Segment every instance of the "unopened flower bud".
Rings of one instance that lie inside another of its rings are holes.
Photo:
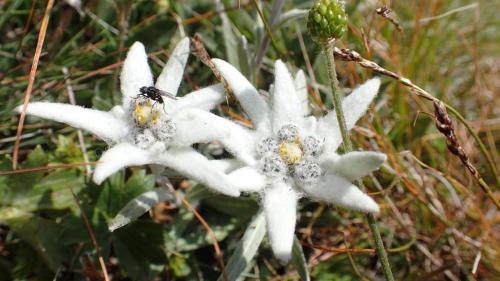
[[[347,15],[346,15],[343,1],[335,0],[318,0],[309,11],[307,26],[311,35],[316,39],[320,41],[326,41],[339,38],[344,34],[347,29]]]

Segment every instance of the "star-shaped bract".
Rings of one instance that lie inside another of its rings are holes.
[[[334,110],[319,119],[310,115],[305,76],[300,70],[294,80],[282,61],[275,62],[275,82],[270,91],[270,97],[267,101],[250,82],[229,63],[215,58],[213,62],[229,84],[244,110],[254,125],[254,130],[247,129],[233,122],[223,118],[189,110],[184,112],[185,116],[191,115],[193,122],[204,120],[195,126],[201,130],[213,131],[229,151],[247,165],[243,167],[227,169],[235,179],[247,185],[246,191],[260,192],[272,248],[275,254],[281,261],[286,262],[290,259],[296,221],[297,202],[302,196],[356,210],[375,213],[379,212],[378,204],[357,187],[352,182],[379,168],[386,158],[385,154],[374,152],[352,152],[342,155],[335,154],[342,140]],[[347,128],[352,129],[356,122],[365,112],[378,91],[381,82],[377,79],[372,79],[354,90],[343,102]]]
[[[215,166],[205,157],[190,147],[191,144],[205,141],[206,137],[198,133],[197,129],[184,121],[182,111],[189,108],[201,111],[212,109],[224,99],[224,88],[219,84],[204,88],[175,99],[163,97],[164,107],[160,104],[153,104],[146,99],[142,98],[148,105],[147,109],[156,113],[159,120],[165,119],[168,123],[157,125],[154,129],[158,131],[153,135],[150,128],[144,129],[139,127],[132,115],[143,109],[137,102],[141,87],[153,86],[172,95],[177,95],[189,54],[189,39],[184,37],[176,47],[162,71],[155,84],[153,84],[153,76],[148,64],[147,57],[144,46],[138,42],[134,43],[130,49],[124,62],[120,79],[123,98],[122,105],[115,106],[108,112],[101,111],[68,104],[41,102],[33,102],[28,105],[27,113],[32,115],[65,123],[71,126],[91,132],[108,143],[110,147],[99,160],[93,176],[94,181],[99,184],[112,174],[125,167],[149,164],[159,164],[172,169],[187,177],[202,183],[216,191],[232,196],[238,196],[239,192],[220,169]],[[163,132],[166,128],[170,128],[168,140],[164,141],[155,137]]]

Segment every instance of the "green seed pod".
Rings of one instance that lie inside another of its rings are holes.
[[[344,2],[339,0],[317,0],[309,12],[307,26],[311,35],[318,41],[328,41],[332,39],[339,39],[344,34],[347,29],[347,17],[344,6]]]

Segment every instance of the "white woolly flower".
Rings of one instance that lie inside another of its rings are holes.
[[[155,83],[149,66],[144,46],[138,42],[134,43],[130,49],[124,62],[120,79],[123,98],[122,104],[114,107],[108,112],[66,104],[42,102],[29,103],[26,113],[40,117],[50,119],[89,131],[107,142],[111,146],[99,160],[92,178],[98,185],[111,175],[124,167],[149,164],[158,164],[168,167],[217,191],[232,196],[239,196],[239,191],[224,173],[203,156],[189,146],[194,143],[207,140],[203,134],[199,134],[196,128],[185,122],[182,111],[188,109],[204,112],[213,108],[224,99],[224,88],[219,84],[198,90],[181,97],[175,97],[183,77],[184,69],[190,52],[189,39],[185,37],[176,47]],[[171,95],[171,98],[164,96],[154,99],[147,95],[147,91],[159,91],[163,91],[162,95]]]
[[[379,212],[379,207],[374,201],[351,182],[379,168],[386,158],[385,154],[374,152],[352,152],[342,155],[335,154],[342,140],[335,113],[331,111],[325,116],[318,118],[310,115],[305,76],[300,70],[294,80],[282,61],[275,62],[275,81],[270,93],[269,101],[262,97],[254,86],[230,64],[218,59],[213,59],[215,65],[228,82],[244,110],[254,125],[254,130],[246,129],[226,119],[215,116],[203,116],[204,123],[196,125],[201,130],[213,131],[229,151],[247,165],[242,168],[225,169],[242,185],[246,182],[246,189],[240,191],[255,191],[261,194],[263,207],[266,218],[271,245],[275,254],[281,261],[286,262],[290,259],[296,221],[296,210],[298,198],[305,196],[317,200],[361,211],[375,213]],[[343,100],[343,106],[348,129],[352,128],[357,120],[366,112],[368,106],[376,95],[380,85],[379,79],[372,79],[359,87]],[[186,115],[192,115],[191,120],[202,119],[197,113],[186,111]]]

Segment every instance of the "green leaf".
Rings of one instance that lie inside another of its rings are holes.
[[[278,21],[275,26],[279,26],[285,23],[290,20],[293,20],[299,18],[306,18],[307,15],[309,11],[308,9],[296,9],[296,8],[285,12],[281,15],[280,16]]]
[[[108,218],[114,217],[130,200],[149,190],[152,190],[154,186],[154,177],[150,175],[146,175],[144,170],[138,170],[133,173],[131,177],[124,184],[123,173],[118,173],[114,175],[101,186],[96,186],[94,192],[100,192],[95,203],[96,211],[102,213]]]
[[[239,67],[238,42],[234,33],[232,27],[231,23],[224,9],[225,8],[223,4],[219,2],[217,8],[220,12],[219,16],[221,17],[222,21],[222,34],[227,58],[229,63],[230,63],[238,69]]]
[[[292,251],[292,257],[291,261],[294,266],[299,274],[299,277],[300,275],[302,281],[310,281],[309,271],[308,271],[306,259],[305,259],[302,247],[297,237],[295,235]]]
[[[178,251],[192,251],[206,246],[212,244],[212,239],[203,226],[196,220],[191,219],[191,222],[186,231],[181,234],[177,233],[177,236],[170,235],[171,239],[175,239],[175,249]],[[217,241],[223,241],[236,227],[238,220],[231,217],[220,215],[205,217],[205,220],[212,230]]]
[[[167,262],[166,255],[161,246],[164,242],[162,232],[162,226],[148,221],[138,220],[133,224],[113,232],[113,242],[120,264],[124,270],[132,280],[152,280],[155,272],[154,265],[163,265]]]
[[[11,196],[10,200],[14,200],[20,197],[26,196],[26,193],[30,191],[35,183],[37,183],[43,176],[46,171],[36,171],[38,172],[21,173],[13,175],[7,177],[7,184],[9,187],[11,192]],[[28,168],[46,166],[48,163],[48,157],[39,145],[28,155],[26,160],[19,166],[22,168]]]
[[[31,212],[43,210],[61,210],[75,206],[69,185],[77,192],[84,186],[84,178],[79,175],[79,171],[74,169],[58,169],[46,171],[27,172],[0,178],[0,203],[2,207],[0,210],[0,220],[10,220],[27,215]],[[24,168],[46,166],[48,163],[49,156],[38,146],[20,166]],[[0,164],[3,169],[10,161],[6,157]]]
[[[191,273],[191,269],[187,263],[185,258],[182,257],[177,255],[173,255],[169,260],[169,266],[173,271],[175,276],[178,277],[185,277]]]
[[[39,256],[43,259],[46,264],[52,271],[56,271],[61,264],[71,259],[71,255],[70,250],[62,244],[56,239],[59,229],[59,225],[56,223],[50,220],[36,216],[28,215],[23,217],[19,217],[14,220],[9,221],[9,225],[13,230],[17,234],[30,244]]]
[[[171,200],[175,198],[172,193],[166,190],[162,189],[155,189],[155,190],[146,192],[140,195],[129,202],[118,214],[109,224],[109,230],[112,232],[117,229],[128,224],[136,219],[148,211],[154,206],[161,202]]]
[[[255,199],[251,198],[235,198],[217,194],[213,194],[203,199],[203,203],[220,212],[234,217],[246,218],[250,219],[252,215],[256,213],[259,207]],[[223,202],[223,204],[220,203]]]
[[[174,241],[166,245],[167,249],[173,250],[177,250],[177,244],[181,245],[186,241],[177,238],[183,237],[184,233],[194,218],[194,214],[186,208],[182,208],[179,212],[174,218],[174,222],[171,230],[166,235],[168,241]],[[188,190],[188,193],[183,197],[193,205],[197,205],[201,199],[207,198],[213,196],[213,193],[209,191],[201,185],[195,185],[192,189]]]
[[[226,270],[229,281],[238,280],[242,273],[247,272],[251,267],[253,258],[254,258],[266,232],[266,226],[265,217],[263,212],[260,212],[252,221],[246,230],[241,240],[238,244],[234,252],[230,258],[226,267]],[[224,281],[222,274],[217,281]]]

